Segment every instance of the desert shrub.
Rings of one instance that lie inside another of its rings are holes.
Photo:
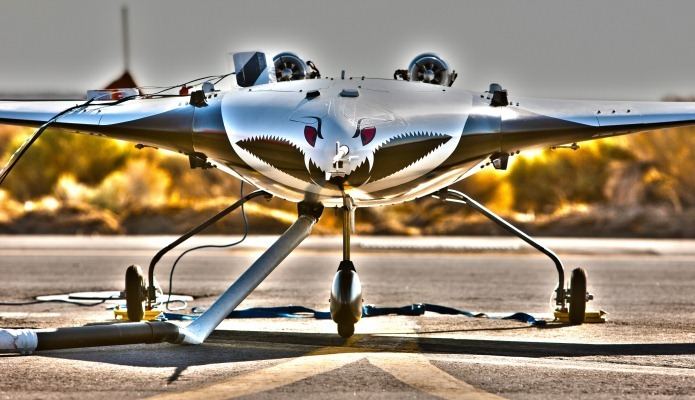
[[[15,126],[4,125],[0,125],[0,154],[5,154],[8,150],[9,145],[20,132],[27,131],[24,133],[28,134],[30,132],[24,128],[20,128]],[[10,149],[13,151],[15,149]]]
[[[89,185],[97,184],[114,171],[122,167],[133,151],[131,144],[85,135],[80,135],[49,129],[31,147],[16,166],[3,185],[17,199],[23,201],[49,194],[61,175],[68,174],[73,176],[79,181]],[[3,160],[8,160],[11,155],[34,130],[28,129],[21,129],[5,148]]]
[[[575,152],[568,150],[544,151],[537,155],[513,157],[507,173],[487,168],[454,185],[503,215],[513,215],[517,212],[549,215],[576,205],[632,207],[658,205],[684,212],[695,205],[695,128],[676,128],[580,144],[582,149]],[[51,196],[63,203],[124,215],[145,215],[161,209],[161,218],[175,217],[176,210],[191,209],[213,211],[238,198],[240,181],[216,169],[190,169],[187,158],[175,153],[147,149],[138,151],[129,143],[53,130],[48,130],[19,163],[4,185],[0,219],[10,220],[20,214],[25,202]],[[369,233],[434,234],[452,232],[469,225],[474,214],[466,207],[446,204],[428,197],[394,206],[357,210],[358,232]],[[274,198],[270,203],[255,200],[259,207],[248,207],[250,212],[287,224],[295,217],[296,204]],[[5,161],[33,130],[26,128],[0,126],[0,151]],[[340,217],[327,208],[317,230],[323,232],[340,232]],[[269,214],[269,210],[279,211],[283,217]],[[255,188],[246,186],[247,193]]]
[[[590,144],[583,144],[579,151],[563,150],[544,150],[541,156],[530,158],[520,157],[514,160],[507,178],[513,188],[513,209],[522,212],[551,212],[565,203],[597,203],[606,200],[603,189],[610,172],[609,164],[615,160],[629,161],[634,159],[634,155],[623,146],[607,138]]]
[[[666,199],[677,207],[695,207],[695,127],[687,127],[685,128],[676,128],[638,134],[626,139],[626,146],[635,156],[639,160],[650,165],[652,169],[649,174],[645,175],[645,182],[656,186],[656,201]]]

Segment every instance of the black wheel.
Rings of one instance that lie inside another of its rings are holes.
[[[587,290],[587,276],[586,271],[582,268],[577,268],[572,271],[570,285],[569,323],[573,324],[582,324],[585,318]]]
[[[125,290],[128,319],[133,322],[141,321],[144,315],[144,304],[146,290],[145,283],[145,279],[140,267],[136,265],[132,265],[127,268],[125,278]]]
[[[338,333],[341,337],[346,339],[350,337],[354,334],[354,324],[340,323],[338,325]]]

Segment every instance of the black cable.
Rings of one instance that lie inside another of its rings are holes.
[[[313,74],[312,78],[315,79],[320,79],[321,77],[320,71],[319,70],[313,62],[313,61],[310,61],[310,60],[305,63],[313,70]]]
[[[40,126],[19,148],[10,158],[7,164],[0,171],[0,185],[1,185],[22,156],[25,154],[28,149],[41,135],[46,129],[60,117],[71,111],[81,109],[88,106],[93,100],[92,98],[84,103],[67,108],[52,117]]]
[[[236,72],[230,72],[232,73],[223,74],[225,75],[220,75],[219,79],[214,82],[215,86],[217,84],[229,76],[234,75],[235,75]]]
[[[0,171],[0,186],[17,163],[30,147],[50,125],[56,122],[58,118],[72,111],[83,109],[89,106],[95,99],[89,99],[86,102],[67,108],[56,114],[44,123],[15,151],[8,162]],[[99,104],[99,106],[104,107],[113,106],[138,97],[140,95],[133,95],[108,103]]]
[[[93,98],[83,103],[67,108],[56,114],[44,123],[35,131],[33,135],[29,137],[11,157],[7,164],[0,171],[0,186],[14,167],[28,149],[41,135],[44,131],[60,117],[72,111],[86,108],[97,99]],[[225,74],[208,76],[195,79],[175,86],[171,86],[147,96],[157,96],[168,97],[165,95],[160,95],[164,92],[186,85],[203,80],[207,80],[216,78],[214,85],[231,75],[235,74],[235,72]],[[110,103],[98,104],[102,107],[106,107],[116,105],[142,96],[138,95],[133,95],[122,98]]]
[[[97,99],[93,98],[80,104],[66,108],[53,116],[40,126],[13,154],[8,162],[0,171],[0,186],[2,184],[18,162],[26,152],[36,141],[49,126],[55,122],[62,116],[72,111],[79,110],[86,108]],[[176,260],[173,266],[170,274],[169,297],[166,303],[167,310],[170,302],[179,302],[171,300],[171,291],[173,272],[176,265],[183,256],[189,252],[197,249],[214,247],[219,248],[231,247],[242,242],[246,237],[248,233],[248,223],[244,209],[243,203],[241,207],[244,224],[244,236],[237,242],[225,245],[209,245],[201,246],[189,249],[181,254]],[[106,299],[93,304],[85,304],[67,300],[54,299],[56,300],[35,300],[23,302],[0,302],[0,306],[21,306],[45,303],[65,303],[74,304],[80,306],[93,306],[105,303]],[[225,74],[204,77],[189,81],[180,85],[172,86],[148,96],[158,96],[167,97],[160,94],[166,91],[205,79],[218,78],[214,83],[215,85],[225,78],[236,72]],[[100,103],[99,107],[106,107],[119,104],[141,96],[135,95],[125,97],[109,103]],[[241,194],[243,198],[243,180],[241,186]]]
[[[205,80],[216,79],[212,84],[217,84],[225,78],[231,75],[235,74],[235,72],[225,74],[217,75],[213,75],[202,77],[185,82],[180,84],[167,87],[161,90],[149,95],[158,95],[164,92],[182,87],[183,85],[187,86],[193,83]]]
[[[66,108],[53,116],[40,126],[12,155],[7,163],[0,171],[0,186],[2,184],[18,162],[26,152],[36,141],[49,126],[55,122],[62,116],[72,111],[79,110],[86,108],[97,99],[93,98],[80,104]],[[220,248],[231,247],[245,240],[248,233],[248,223],[244,209],[243,203],[241,207],[244,224],[244,235],[239,241],[226,245],[209,245],[192,248],[184,252],[178,257],[173,266],[170,275],[170,284],[169,297],[166,303],[167,310],[170,302],[179,302],[171,300],[171,289],[173,273],[175,267],[179,260],[186,254],[191,251],[203,248],[213,247]],[[23,302],[0,302],[0,306],[21,306],[48,303],[66,303],[89,307],[105,303],[107,299],[91,304],[87,304],[66,300],[54,299],[56,300],[35,300]],[[155,96],[159,95],[165,97],[162,92],[205,79],[216,78],[215,85],[233,73],[204,77],[189,81],[180,85],[169,87],[163,90],[148,96]],[[100,103],[99,106],[106,107],[119,104],[141,96],[135,95],[125,97],[109,103]],[[243,180],[241,186],[241,193],[243,198]]]
[[[67,108],[56,114],[40,126],[13,154],[10,159],[0,172],[0,186],[21,158],[31,146],[52,123],[56,122],[58,118],[72,111],[87,108],[95,99],[89,99],[86,102]],[[65,303],[74,304],[80,306],[93,306],[105,303],[107,299],[103,299],[97,303],[89,304],[78,303],[73,301],[67,300],[55,299],[53,300],[35,300],[24,302],[0,302],[0,306],[20,306],[47,303]],[[129,96],[109,103],[99,105],[106,107],[122,103],[140,96]]]
[[[210,76],[201,77],[196,79],[195,79],[179,84],[168,87],[165,88],[157,92],[150,94],[153,95],[157,95],[167,91],[175,89],[185,85],[188,86],[188,85],[199,81],[204,80],[215,78],[217,78],[221,75],[212,75]]]
[[[243,223],[243,236],[237,241],[232,243],[221,245],[208,244],[190,248],[181,253],[174,262],[170,271],[169,279],[168,295],[165,308],[169,311],[173,311],[169,307],[169,303],[172,302],[171,298],[173,286],[173,275],[177,265],[182,258],[184,256],[190,252],[201,249],[208,248],[229,248],[237,245],[243,242],[247,238],[249,229],[247,216],[245,212],[244,204],[242,202],[241,211]],[[240,199],[244,197],[244,182],[241,180],[240,191]]]

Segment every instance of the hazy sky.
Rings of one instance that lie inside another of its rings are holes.
[[[271,54],[288,49],[316,62],[323,75],[337,76],[342,68],[354,76],[390,77],[395,69],[406,67],[412,57],[422,51],[438,51],[459,73],[458,87],[484,90],[491,81],[499,81],[512,93],[527,96],[621,99],[658,99],[667,94],[695,95],[695,1],[639,0],[561,1],[557,0],[461,1],[330,1],[326,0],[254,1],[149,0],[141,1],[72,0],[58,1],[0,0],[0,92],[82,91],[103,86],[122,72],[120,8],[123,3],[130,5],[132,73],[141,85],[173,84],[203,75],[227,72],[227,52],[260,48]]]

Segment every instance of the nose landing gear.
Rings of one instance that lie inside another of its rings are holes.
[[[332,320],[337,323],[338,331],[339,335],[344,338],[350,338],[354,333],[354,325],[362,318],[362,291],[360,279],[350,258],[350,235],[352,230],[354,215],[354,207],[350,198],[345,195],[342,209],[343,241],[343,259],[333,280],[330,297],[330,312]]]
[[[355,323],[362,317],[362,295],[361,282],[352,262],[348,260],[342,260],[333,281],[330,299],[330,309],[332,320],[338,324],[338,332],[341,337],[347,338],[353,335]]]

